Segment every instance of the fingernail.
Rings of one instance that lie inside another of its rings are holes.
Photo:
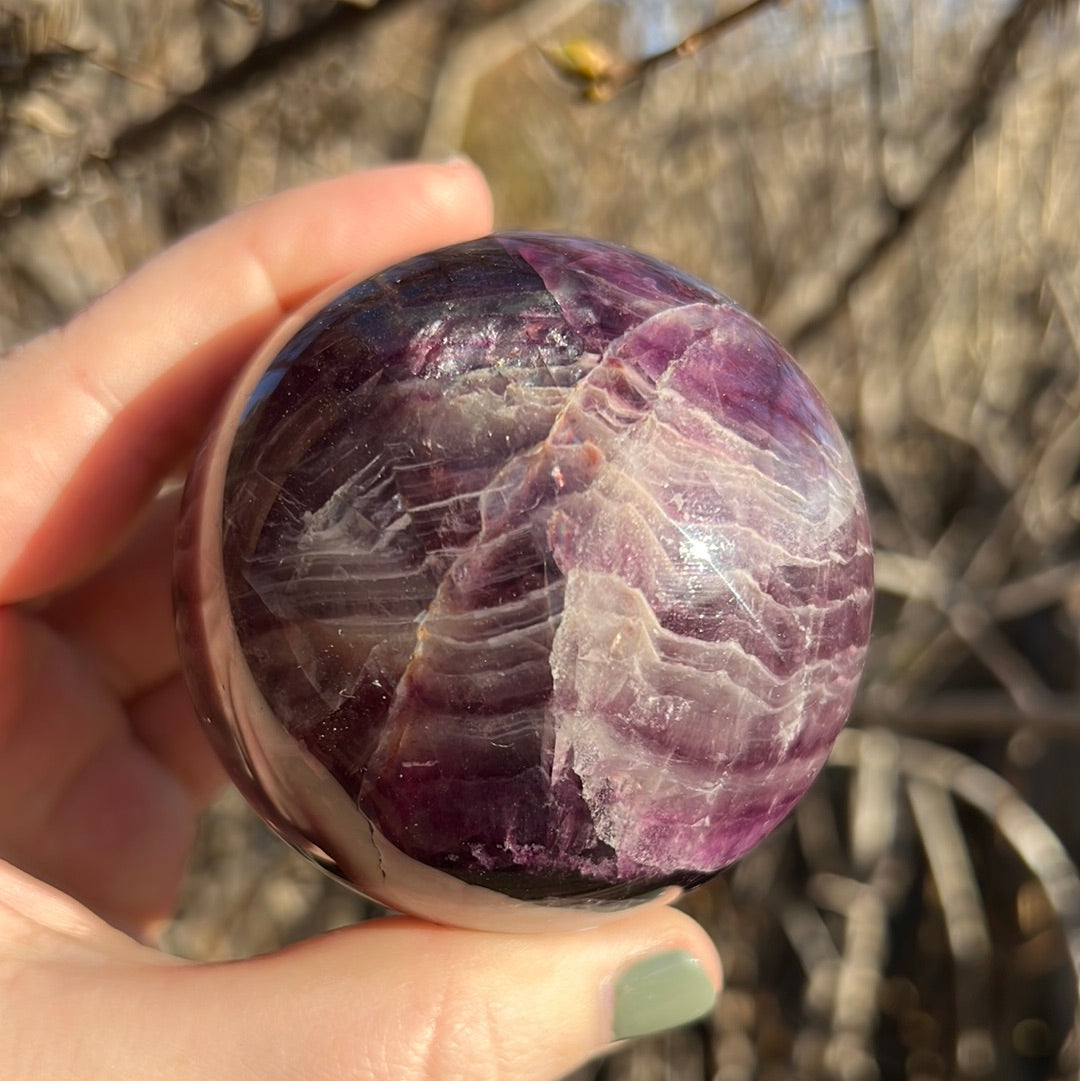
[[[638,1037],[676,1027],[700,1018],[712,1008],[716,1000],[716,990],[698,960],[685,951],[677,950],[649,956],[631,965],[617,979],[614,990],[614,1040],[622,1040]]]
[[[463,152],[457,151],[441,158],[436,159],[434,163],[445,167],[461,167],[466,166],[476,168],[473,159]]]

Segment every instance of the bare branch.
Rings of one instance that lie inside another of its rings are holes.
[[[886,165],[886,130],[884,118],[881,23],[876,0],[862,0],[862,12],[869,49],[867,71],[867,91],[868,109],[873,127],[873,137],[878,183],[882,191],[888,191],[888,181]]]

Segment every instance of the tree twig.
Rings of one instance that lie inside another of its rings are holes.
[[[606,53],[602,62],[583,62],[572,53],[560,55],[560,50],[545,50],[545,54],[561,72],[577,83],[588,100],[600,102],[608,100],[643,78],[652,70],[667,63],[687,58],[717,38],[735,28],[760,9],[785,5],[789,0],[751,0],[741,8],[727,12],[667,49],[655,54],[634,60],[625,60]]]

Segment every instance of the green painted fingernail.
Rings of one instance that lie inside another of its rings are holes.
[[[716,999],[716,990],[698,960],[685,951],[671,951],[650,956],[633,964],[617,978],[614,991],[614,1039],[620,1040],[638,1037],[676,1027],[700,1018],[712,1008]]]

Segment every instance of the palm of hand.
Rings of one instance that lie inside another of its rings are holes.
[[[170,615],[169,554],[176,499],[157,500],[135,537],[118,557],[81,585],[34,607],[9,607],[0,614],[0,686],[0,855],[77,898],[121,928],[145,934],[171,911],[193,835],[196,815],[223,781],[222,772],[198,729],[177,670]]]

